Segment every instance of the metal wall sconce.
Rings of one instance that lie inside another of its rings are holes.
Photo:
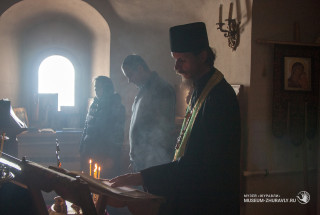
[[[218,27],[217,29],[224,33],[224,36],[228,38],[228,45],[234,52],[238,46],[240,42],[240,30],[239,32],[240,26],[240,22],[235,19],[232,19],[233,5],[233,3],[230,3],[229,13],[229,17],[225,21],[229,22],[228,23],[227,29],[223,29],[223,25],[225,25],[226,24],[222,22],[222,4],[220,4],[219,11],[219,23],[215,23],[219,26]]]

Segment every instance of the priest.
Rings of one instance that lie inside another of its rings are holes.
[[[223,74],[214,66],[215,54],[210,47],[205,24],[201,22],[170,27],[170,33],[171,55],[175,61],[175,70],[186,81],[193,85],[193,93],[186,111],[185,118],[177,142],[174,160],[169,163],[148,168],[136,173],[119,176],[111,180],[114,187],[128,185],[142,185],[147,192],[165,197],[167,201],[160,209],[159,214],[217,214],[232,215],[239,214],[240,166],[240,116],[238,102],[234,90],[224,78]]]

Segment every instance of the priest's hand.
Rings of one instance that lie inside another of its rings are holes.
[[[111,187],[129,186],[138,186],[143,185],[143,179],[140,172],[136,173],[131,173],[119,176],[114,178],[109,181],[111,183]]]

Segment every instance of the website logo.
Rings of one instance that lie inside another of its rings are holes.
[[[297,195],[298,196],[296,196],[299,203],[303,204],[307,204],[310,200],[310,194],[308,192],[304,191],[300,191]]]

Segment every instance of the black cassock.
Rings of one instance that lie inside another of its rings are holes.
[[[224,214],[224,215],[239,214],[240,206],[239,194],[240,186],[240,117],[238,101],[233,88],[223,78],[209,93],[200,110],[194,123],[185,151],[184,156],[178,160],[170,163],[152,167],[141,171],[144,182],[144,188],[150,193],[166,197],[167,201],[160,210],[160,214]],[[215,71],[215,68],[195,83],[194,91],[191,100],[192,107],[204,88],[207,82]]]

